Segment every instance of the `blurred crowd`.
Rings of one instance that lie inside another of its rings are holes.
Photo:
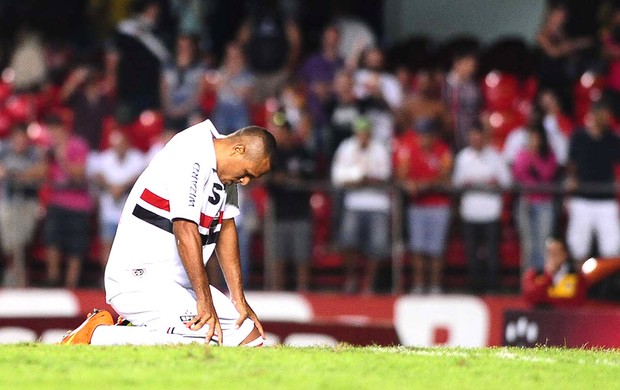
[[[0,187],[0,241],[3,251],[3,286],[28,286],[35,282],[28,264],[41,259],[45,269],[36,283],[73,288],[86,284],[80,274],[88,258],[103,270],[127,192],[152,157],[175,133],[209,118],[223,135],[250,124],[263,125],[276,136],[279,146],[278,164],[260,185],[241,190],[240,245],[246,282],[265,289],[315,290],[317,267],[341,266],[337,288],[349,293],[385,290],[384,265],[397,254],[404,265],[401,288],[416,294],[444,292],[447,265],[462,265],[467,271],[463,288],[474,293],[502,289],[502,269],[509,262],[523,275],[547,275],[565,268],[546,266],[550,242],[563,246],[566,263],[576,270],[589,255],[619,256],[620,230],[617,183],[620,154],[620,8],[605,2],[598,36],[575,37],[565,29],[570,12],[562,2],[550,1],[533,46],[520,39],[503,39],[484,47],[474,38],[460,37],[442,44],[427,37],[413,37],[385,48],[373,28],[362,19],[338,13],[315,35],[320,44],[315,52],[302,47],[308,40],[297,22],[299,2],[270,0],[249,2],[233,38],[223,42],[221,56],[213,53],[214,39],[204,28],[205,17],[215,17],[206,0],[139,0],[112,2],[127,5],[109,32],[101,27],[100,50],[86,50],[64,42],[50,42],[32,25],[25,25],[3,49],[6,60],[0,83]],[[174,35],[157,27],[162,14],[173,15]],[[257,284],[255,274],[260,268],[264,274]]]

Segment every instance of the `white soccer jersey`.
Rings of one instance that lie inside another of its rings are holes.
[[[106,268],[105,277],[106,292],[108,301],[119,294],[135,291],[135,278],[149,278],[171,280],[187,288],[192,288],[178,253],[176,241],[172,231],[172,221],[178,218],[193,221],[198,225],[203,244],[203,260],[206,264],[213,252],[223,219],[230,219],[239,214],[235,185],[224,187],[217,174],[213,139],[222,137],[208,119],[176,135],[155,157],[136,182],[126,202]]]

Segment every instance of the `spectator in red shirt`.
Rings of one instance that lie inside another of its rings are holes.
[[[586,283],[581,273],[575,270],[569,256],[565,242],[561,238],[551,237],[546,240],[545,247],[545,262],[543,272],[539,271],[534,267],[527,270],[522,279],[522,293],[525,300],[529,303],[536,305],[550,304],[553,305],[576,305],[580,304],[584,301],[586,293]]]
[[[412,292],[418,294],[424,292],[426,267],[430,267],[430,279],[429,292],[433,294],[441,293],[441,279],[443,268],[443,255],[445,250],[450,218],[450,196],[439,191],[441,187],[449,182],[453,159],[450,148],[438,138],[439,123],[435,120],[426,119],[416,122],[415,127],[416,136],[405,138],[404,142],[396,146],[395,159],[397,178],[409,196],[408,222],[409,244],[412,254],[412,262],[414,277]]]

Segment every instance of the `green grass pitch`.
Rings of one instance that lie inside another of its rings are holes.
[[[380,347],[353,347],[344,345],[333,348],[295,348],[291,347],[239,348],[207,347],[202,345],[153,347],[129,347],[63,346],[35,344],[0,346],[0,389],[146,389],[371,389],[375,390],[398,389],[569,389],[609,389],[620,388],[620,350],[587,350],[544,348],[531,349],[501,348],[475,349]]]

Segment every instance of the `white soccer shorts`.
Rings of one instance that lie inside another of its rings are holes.
[[[206,325],[196,331],[187,328],[184,322],[189,322],[195,316],[197,311],[195,292],[169,280],[144,278],[139,281],[134,281],[140,284],[135,290],[140,290],[120,294],[110,300],[111,305],[115,311],[136,326],[143,326],[171,334],[179,335],[188,338],[195,338],[199,341],[204,339],[208,330]],[[215,309],[218,315],[223,334],[223,344],[227,346],[237,346],[254,330],[254,324],[252,320],[246,319],[239,328],[235,330],[235,324],[238,318],[239,314],[230,300],[219,290],[211,286],[211,292]]]

